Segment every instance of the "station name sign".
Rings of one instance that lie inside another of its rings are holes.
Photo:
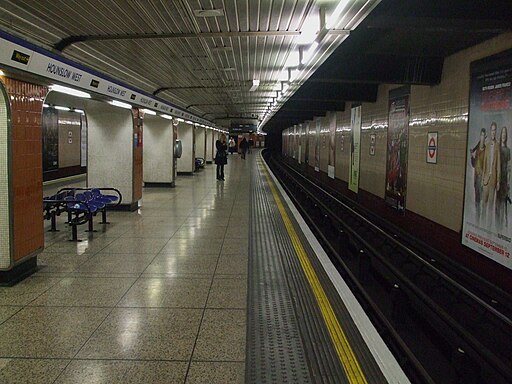
[[[157,111],[186,119],[200,124],[213,125],[208,121],[200,118],[178,108],[151,97],[121,84],[100,76],[92,71],[88,71],[82,67],[66,60],[58,58],[54,55],[41,49],[31,48],[29,43],[23,42],[2,32],[0,36],[0,63],[6,66],[20,69],[24,71],[70,85],[71,87],[104,95],[116,100],[123,101],[145,108],[150,108]]]

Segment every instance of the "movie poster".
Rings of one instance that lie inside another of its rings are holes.
[[[320,139],[321,123],[321,119],[317,117],[316,121],[315,142],[315,162],[314,167],[315,171],[319,172],[320,168],[319,169],[320,163]]]
[[[309,154],[310,132],[310,123],[308,122],[306,122],[305,127],[305,153],[304,151],[305,157],[305,163],[308,164],[309,164]]]
[[[386,180],[385,199],[386,203],[400,212],[405,214],[405,205],[407,185],[408,138],[409,116],[409,109],[410,87],[403,87],[389,91],[388,118],[387,148],[386,169]]]
[[[332,112],[328,117],[329,121],[329,152],[328,175],[329,177],[335,179],[335,145],[336,123],[336,112]]]
[[[512,50],[501,54],[472,63],[471,70],[466,171],[462,240],[463,244],[507,267],[512,268],[511,252],[512,226],[512,215],[509,208],[512,203],[510,191],[511,153],[508,141],[508,135],[511,130],[512,120]]]
[[[351,138],[350,153],[349,176],[349,189],[357,194],[358,190],[359,180],[360,160],[360,143],[361,129],[362,119],[361,112],[362,114],[362,109],[361,105],[355,106],[353,105],[351,109]]]
[[[296,159],[297,157],[298,140],[297,131],[297,125],[294,125],[293,127],[292,134],[293,152],[293,159]]]
[[[302,124],[299,124],[297,133],[298,135],[298,155],[297,160],[298,158],[298,164],[301,164],[302,162],[302,144],[303,140],[302,135]]]

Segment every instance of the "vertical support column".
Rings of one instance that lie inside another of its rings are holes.
[[[132,111],[134,121],[133,126],[133,135],[134,139],[133,148],[133,196],[132,201],[136,202],[142,198],[143,170],[143,123],[142,114],[138,108],[133,108]]]
[[[134,210],[138,208],[138,201],[141,195],[142,171],[142,129],[135,130],[134,117],[131,110],[112,106],[105,103],[94,101],[88,101],[86,106],[88,123],[88,187],[112,187],[120,190],[123,196],[123,202],[122,209]]]
[[[206,129],[206,134],[205,132],[206,140],[206,155],[205,159],[207,163],[211,163],[213,162],[214,150],[214,144],[215,140],[214,139],[213,130],[211,129]]]
[[[41,130],[42,104],[47,91],[46,87],[32,84],[8,78],[0,78],[0,168],[0,226],[1,230],[0,251],[0,283],[7,284],[12,283],[35,271],[37,260],[36,256],[44,248],[44,240],[42,210],[42,143]]]
[[[183,150],[182,155],[177,161],[177,169],[178,173],[189,174],[194,172],[195,166],[195,131],[193,126],[184,122],[180,122],[178,126],[178,137],[181,141]]]
[[[204,128],[196,126],[195,128],[196,132],[196,147],[195,156],[197,157],[204,158],[206,162],[206,160],[205,155],[206,157],[206,133]]]
[[[174,166],[174,145],[175,141],[174,134],[174,128],[171,121],[159,116],[144,115],[144,147],[143,162],[144,186],[149,187],[153,186],[158,187],[173,187],[175,183]]]

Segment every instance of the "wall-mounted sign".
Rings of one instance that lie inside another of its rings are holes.
[[[370,156],[375,156],[375,152],[376,138],[376,134],[370,134],[370,143],[369,152]]]
[[[428,132],[427,137],[427,163],[437,164],[438,140],[438,133],[436,132]]]

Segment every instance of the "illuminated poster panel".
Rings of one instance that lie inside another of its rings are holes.
[[[301,164],[302,162],[302,146],[303,138],[302,140],[303,129],[303,125],[299,123],[297,132],[298,142],[298,157],[297,155],[298,163]]]
[[[361,126],[362,122],[361,115],[362,108],[361,105],[351,107],[351,142],[350,151],[349,178],[349,189],[357,194],[358,190],[360,169],[360,148]]]
[[[510,207],[512,203],[510,191],[511,154],[508,139],[512,123],[512,50],[501,54],[472,63],[471,70],[466,172],[462,240],[463,244],[507,267],[512,269],[512,261],[510,255],[512,251],[512,217]]]
[[[315,142],[315,162],[314,167],[315,171],[319,172],[320,168],[319,169],[320,161],[320,139],[321,123],[321,119],[317,117],[316,121]]]
[[[336,122],[336,112],[332,112],[329,117],[329,152],[328,175],[329,177],[335,179],[335,144]]]
[[[386,179],[385,200],[387,204],[396,209],[401,213],[405,213],[405,205],[407,185],[408,138],[410,87],[403,87],[389,91],[388,119],[387,149],[386,170]]]
[[[310,134],[310,123],[308,122],[306,122],[305,127],[305,163],[308,164],[309,164],[309,152]]]

